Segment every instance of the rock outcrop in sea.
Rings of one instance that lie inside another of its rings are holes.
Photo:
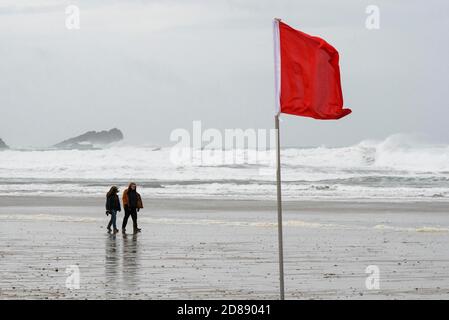
[[[123,134],[118,128],[114,128],[110,130],[98,131],[89,131],[83,134],[63,141],[52,146],[59,149],[78,149],[80,150],[93,149],[107,145],[112,143],[117,142],[123,139]]]
[[[9,149],[9,147],[0,137],[0,150],[5,149]]]

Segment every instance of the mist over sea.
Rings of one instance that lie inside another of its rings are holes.
[[[104,196],[111,184],[117,184],[122,190],[131,181],[135,181],[144,197],[181,198],[253,199],[275,199],[274,151],[226,150],[219,156],[237,159],[233,162],[211,161],[209,150],[193,150],[191,159],[173,161],[173,149],[169,147],[127,146],[122,144],[98,150],[8,150],[0,152],[0,196],[55,196],[88,197]],[[352,146],[338,147],[284,148],[281,153],[282,161],[283,194],[284,200],[346,200],[350,199],[390,201],[440,201],[449,200],[449,145],[424,143],[403,135],[393,135],[382,141],[363,141]]]

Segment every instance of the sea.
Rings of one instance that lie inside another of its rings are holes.
[[[122,191],[131,181],[137,183],[139,192],[146,198],[161,198],[194,199],[198,198],[272,200],[276,199],[275,150],[259,150],[237,149],[213,151],[205,149],[176,150],[170,147],[119,144],[91,150],[14,149],[0,152],[0,196],[48,196],[93,197],[104,196],[112,185],[117,185]],[[295,200],[426,201],[449,201],[449,145],[443,144],[418,142],[400,135],[394,135],[382,140],[365,140],[353,145],[338,147],[315,146],[281,148],[281,159],[282,193],[284,201]]]

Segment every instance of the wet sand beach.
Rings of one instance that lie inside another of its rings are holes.
[[[146,207],[139,215],[141,235],[108,234],[105,229],[106,221],[103,198],[28,197],[0,197],[0,299],[7,299],[163,299],[276,299],[278,295],[278,258],[275,201],[144,199]],[[285,201],[284,228],[286,298],[291,299],[449,299],[449,215],[447,202],[347,202]],[[66,267],[77,265],[80,271],[80,289],[66,289]],[[367,276],[366,267],[376,265],[380,272],[380,289],[368,289],[365,284]],[[123,213],[119,213],[118,224],[122,221]]]

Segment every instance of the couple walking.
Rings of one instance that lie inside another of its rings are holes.
[[[129,217],[131,216],[133,223],[133,233],[135,234],[141,231],[137,225],[137,212],[143,208],[143,203],[140,194],[136,192],[137,187],[135,183],[130,183],[127,189],[123,193],[122,200],[125,212],[125,214],[122,225],[122,232],[125,233],[126,231],[126,227]],[[117,213],[121,211],[121,207],[119,197],[118,195],[119,191],[116,186],[112,186],[107,194],[106,199],[106,215],[111,215],[110,220],[107,227],[109,233],[111,230],[111,225],[113,228],[113,232],[116,233],[119,231],[116,225]]]

